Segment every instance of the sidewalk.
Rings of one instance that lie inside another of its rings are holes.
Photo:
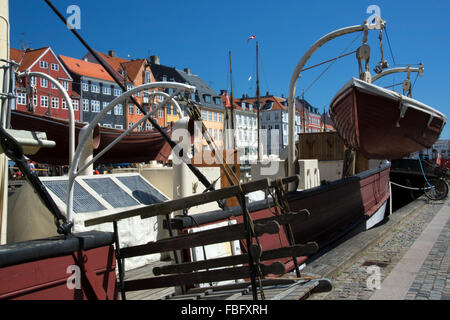
[[[411,300],[450,300],[450,277],[449,273],[450,259],[450,250],[449,246],[450,234],[450,207],[447,202],[440,210],[419,237],[393,269],[389,275],[381,284],[381,289],[376,291],[370,299],[373,300],[402,300],[406,299]]]
[[[312,295],[311,300],[360,300],[381,299],[385,300],[396,299],[449,299],[449,264],[450,254],[448,246],[450,234],[450,199],[438,202],[429,202],[423,197],[394,212],[387,222],[370,230],[351,235],[344,239],[331,250],[325,253],[306,267],[304,271],[314,271],[331,280],[333,287],[331,293]],[[378,268],[378,289],[370,285],[371,268]]]

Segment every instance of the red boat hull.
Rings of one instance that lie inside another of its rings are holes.
[[[427,109],[409,107],[404,109],[402,115],[401,101],[387,95],[378,95],[373,91],[365,90],[356,85],[351,85],[347,90],[342,90],[333,100],[330,106],[330,114],[338,132],[344,140],[347,146],[359,151],[368,159],[396,159],[426,148],[430,148],[439,137],[446,121],[445,117],[436,111],[435,113]],[[366,84],[367,86],[377,87],[372,85]],[[408,99],[412,102],[416,100]]]
[[[117,299],[118,291],[116,283],[115,262],[115,254],[112,242],[113,238],[111,234],[96,232],[90,232],[65,239],[61,237],[57,238],[37,240],[7,245],[0,247],[0,256],[2,260],[0,264],[0,299],[17,300],[112,300]]]
[[[62,120],[46,116],[36,115],[18,111],[12,111],[11,120],[11,125],[12,129],[45,132],[48,140],[55,141],[57,145],[50,150],[43,148],[34,155],[30,155],[29,158],[39,163],[58,165],[68,165],[69,125],[67,121]],[[124,137],[122,140],[100,158],[98,162],[106,164],[115,163],[128,163],[145,162],[153,160],[158,160],[162,161],[167,160],[171,152],[171,148],[165,140],[157,130],[145,132],[133,132]],[[98,132],[94,132],[94,138],[99,145],[94,150],[94,156],[101,151],[119,136],[124,131],[122,130],[100,127]],[[75,139],[75,145],[77,145],[80,129],[86,124],[76,122]],[[163,129],[171,137],[172,126]]]

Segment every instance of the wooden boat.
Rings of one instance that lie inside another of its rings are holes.
[[[347,146],[361,152],[367,159],[397,159],[416,151],[431,147],[439,137],[446,122],[446,117],[440,112],[416,100],[358,79],[352,78],[338,93],[333,99],[330,105],[330,115],[336,126],[337,130],[345,141]]]
[[[321,249],[333,243],[337,239],[358,226],[364,225],[368,229],[384,219],[388,200],[390,196],[389,181],[390,163],[386,163],[378,167],[365,171],[348,178],[338,180],[328,184],[306,190],[286,193],[286,197],[291,211],[297,211],[306,209],[311,213],[307,220],[292,225],[295,243],[300,244],[311,242],[316,242]],[[172,219],[172,227],[185,231],[193,227],[224,221],[235,217],[238,223],[242,222],[242,212],[240,207],[234,207],[227,210],[214,211],[195,215],[195,219],[189,216],[179,216]],[[257,202],[249,203],[247,207],[253,220],[256,222],[261,219],[273,216],[273,212],[265,199]],[[265,250],[275,249],[288,244],[287,235],[284,231],[279,234],[271,235],[264,235],[259,241]],[[281,262],[284,262],[287,270],[291,270],[295,267],[292,259],[286,258]],[[306,261],[308,257],[298,257],[298,264]]]
[[[68,165],[69,125],[68,121],[45,116],[18,111],[15,110],[11,112],[11,124],[12,128],[20,130],[27,130],[40,132],[45,131],[48,139],[56,142],[56,146],[50,151],[42,149],[34,155],[30,155],[31,159],[39,163],[58,165]],[[153,160],[158,160],[162,161],[167,160],[171,152],[171,149],[165,140],[157,130],[140,132],[132,132],[126,136],[116,145],[106,153],[100,157],[99,162],[104,163],[146,162]],[[99,127],[94,133],[94,156],[100,152],[120,135],[125,131],[122,130],[103,127]],[[80,130],[85,124],[76,122],[75,127],[75,143],[78,144],[78,138]],[[172,129],[172,125],[162,129],[170,136]]]

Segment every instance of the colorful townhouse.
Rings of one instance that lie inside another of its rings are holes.
[[[201,112],[203,122],[209,133],[213,137],[218,149],[223,148],[224,118],[225,109],[223,105],[222,98],[208,85],[197,75],[191,73],[190,69],[186,68],[182,71],[175,68],[162,65],[158,56],[152,56],[150,59],[150,67],[155,77],[156,81],[171,81],[189,84],[196,87],[197,91],[190,96],[190,99],[196,102]],[[193,149],[198,152],[209,149],[206,140],[200,138],[200,132],[198,129],[195,133],[196,142]],[[180,118],[173,106],[166,107],[166,122],[176,121]],[[183,110],[184,115],[186,115],[186,106],[181,103],[180,106]]]
[[[308,101],[301,97],[296,97],[295,101],[296,105],[296,110],[300,113],[302,122],[302,128],[301,132],[303,133],[318,132],[322,132],[323,130],[322,116],[317,108],[313,107]]]
[[[67,104],[63,96],[54,84],[50,83],[46,78],[32,76],[21,80],[16,86],[16,109],[20,111],[30,112],[38,114],[66,120],[69,119],[69,114]],[[10,48],[10,55],[11,59],[20,64],[17,71],[22,72],[28,71],[45,73],[58,80],[67,91],[73,102],[75,120],[80,122],[80,97],[78,93],[73,90],[73,79],[68,71],[63,64],[50,47],[42,47],[44,48],[21,50]],[[32,87],[35,89],[32,96],[27,96],[27,89]]]
[[[73,90],[79,94],[81,101],[81,121],[86,122],[91,122],[113,99],[122,94],[121,88],[116,84],[112,78],[100,64],[95,63],[60,55],[59,57],[62,62],[71,75],[74,80]],[[106,114],[100,121],[100,125],[110,128],[121,129],[125,129],[125,123],[124,108],[123,104],[119,104]]]
[[[143,59],[129,60],[118,57],[113,49],[106,54],[101,52],[98,52],[101,58],[107,62],[120,76],[128,90],[146,83],[154,82],[156,81],[147,59]],[[128,128],[132,126],[141,119],[144,115],[140,109],[133,103],[131,99],[128,99],[124,104],[125,127]],[[148,112],[154,108],[156,104],[162,101],[162,97],[158,95],[155,99],[147,93],[157,92],[157,89],[138,92],[134,97],[139,104],[143,107],[144,111]],[[167,125],[165,117],[165,110],[159,109],[153,117],[162,128]],[[145,123],[137,127],[134,131],[148,131],[153,129],[150,122],[146,121]],[[82,58],[88,61],[97,63],[98,62],[92,54],[88,53]]]
[[[233,99],[233,123],[235,131],[234,131],[234,145],[239,151],[239,159],[241,163],[257,159],[257,110],[254,104],[250,101],[244,100],[249,97],[245,95],[240,99]],[[227,114],[226,118],[230,122],[226,126],[227,128],[231,128],[231,98],[226,90],[221,90],[221,95],[223,103],[226,109]],[[233,144],[228,140],[227,146],[231,146]],[[230,135],[229,139],[233,139]]]
[[[269,154],[279,155],[283,149],[287,147],[288,143],[288,117],[287,100],[283,97],[272,96],[268,91],[265,96],[260,96],[260,142],[263,149],[261,153],[264,155],[271,155]],[[296,139],[298,139],[298,133],[300,133],[301,125],[300,113],[296,110],[295,119],[295,127]],[[257,98],[250,98],[246,97],[241,99],[241,102],[251,103],[254,107],[257,103]],[[278,135],[278,140],[274,135],[274,134]]]

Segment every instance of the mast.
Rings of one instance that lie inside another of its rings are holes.
[[[232,51],[229,51],[230,71],[230,102],[231,106],[230,109],[231,123],[232,137],[232,142],[231,146],[234,148],[232,149],[236,148],[235,141],[235,134],[234,129],[235,131],[234,118],[234,103],[233,88],[232,71],[231,52]]]
[[[259,77],[259,66],[258,51],[259,45],[257,40],[256,43],[256,73],[257,77],[256,84],[257,107],[257,145],[258,143],[257,150],[257,161],[261,160],[260,149],[260,98]]]

